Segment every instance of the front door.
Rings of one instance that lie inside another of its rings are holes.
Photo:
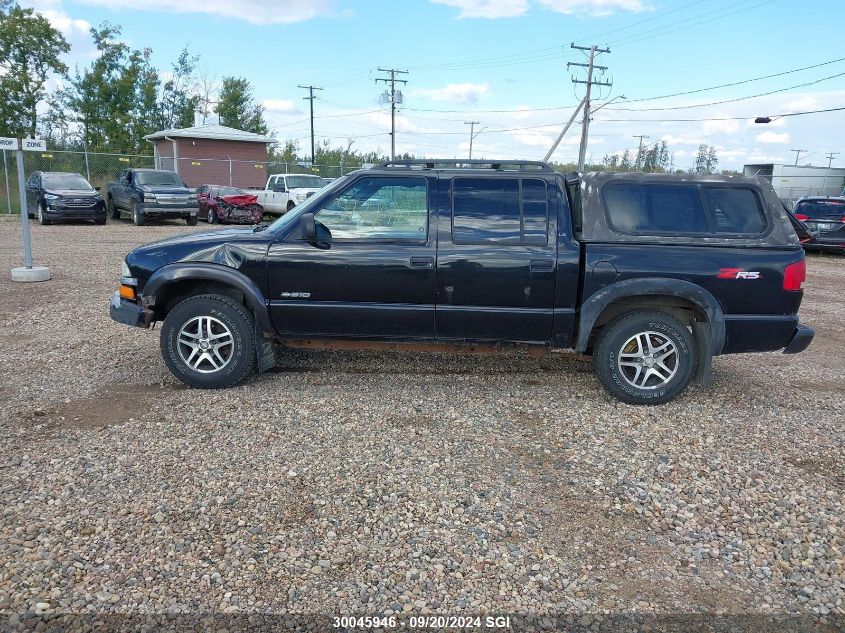
[[[298,228],[271,246],[268,253],[268,293],[274,323],[280,334],[288,338],[321,337],[380,339],[431,339],[434,335],[434,314],[436,231],[435,205],[437,178],[412,175],[370,175],[362,174],[331,199],[302,209],[314,213],[318,239],[316,243],[305,242]]]
[[[556,230],[557,196],[551,182],[541,178],[488,176],[466,176],[441,181],[441,188],[449,182],[450,192],[440,197],[437,284],[436,338],[440,340],[497,341],[539,343],[551,341],[556,270]]]

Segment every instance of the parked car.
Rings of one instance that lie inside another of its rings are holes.
[[[205,184],[197,188],[199,207],[198,218],[211,224],[218,223],[255,224],[261,222],[264,214],[263,207],[257,203],[257,196],[248,194],[237,187]]]
[[[196,225],[199,205],[195,190],[189,188],[174,171],[154,169],[128,169],[122,172],[118,180],[107,184],[106,205],[113,219],[119,219],[122,211],[129,213],[135,225],[144,225],[147,219],[185,219],[188,225]]]
[[[267,213],[278,215],[286,213],[318,191],[326,185],[325,181],[316,175],[306,174],[277,174],[269,177],[264,190],[255,191],[259,202]]]
[[[36,217],[41,225],[47,225],[59,220],[93,220],[95,224],[106,224],[106,210],[104,201],[99,192],[99,187],[94,187],[79,173],[37,171],[32,173],[26,183],[27,209],[29,218]]]
[[[813,239],[804,243],[804,250],[845,252],[845,197],[823,196],[808,196],[798,200],[793,210],[794,217],[805,225],[813,234]]]
[[[275,365],[279,348],[272,344],[330,346],[342,338],[346,347],[363,341],[447,349],[507,344],[567,348],[591,355],[601,384],[615,397],[628,403],[659,404],[678,396],[694,378],[699,385],[709,385],[711,356],[728,353],[805,350],[815,334],[797,319],[805,273],[804,253],[786,212],[768,181],[761,179],[661,174],[601,173],[561,175],[542,162],[397,161],[358,171],[326,188],[268,226],[176,237],[132,250],[123,263],[121,285],[111,301],[110,314],[116,322],[145,327],[162,320],[161,347],[166,365],[183,383],[200,388],[227,387],[244,379],[257,366],[260,372]]]

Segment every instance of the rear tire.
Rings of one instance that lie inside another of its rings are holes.
[[[145,219],[143,209],[141,209],[138,203],[133,203],[132,208],[132,218],[134,226],[143,226],[145,223]]]
[[[604,388],[617,399],[630,404],[657,405],[667,403],[682,393],[692,379],[697,360],[697,351],[693,337],[685,325],[666,313],[654,310],[644,310],[623,314],[604,328],[595,347],[594,362],[595,370]]]
[[[120,219],[120,211],[114,204],[112,199],[109,195],[106,200],[106,205],[107,215],[110,215],[112,219],[116,220]]]
[[[254,318],[246,307],[225,296],[209,294],[190,297],[177,305],[168,313],[161,330],[161,352],[168,369],[182,382],[192,387],[208,389],[225,388],[239,383],[253,371],[256,359],[254,340]]]

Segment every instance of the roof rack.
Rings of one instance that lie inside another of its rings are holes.
[[[487,168],[499,171],[539,171],[553,173],[554,171],[547,163],[540,161],[508,160],[464,159],[415,159],[411,160],[401,160],[387,161],[374,165],[372,169],[385,168],[402,168],[411,169],[415,167],[422,169],[428,169],[449,168],[456,169],[469,167],[474,168]]]

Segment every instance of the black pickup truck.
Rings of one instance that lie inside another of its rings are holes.
[[[162,319],[161,348],[166,365],[180,380],[194,387],[215,388],[236,384],[257,367],[261,371],[273,366],[282,345],[387,345],[430,350],[518,344],[591,353],[599,380],[612,395],[628,403],[659,404],[678,396],[694,378],[699,385],[709,385],[711,356],[728,353],[774,351],[797,353],[808,347],[814,332],[798,322],[805,270],[804,254],[792,224],[770,184],[762,179],[619,173],[559,174],[543,163],[519,161],[397,161],[356,172],[336,181],[270,225],[181,236],[134,249],[124,261],[120,287],[109,307],[113,320],[142,328]]]
[[[196,191],[187,187],[176,172],[154,169],[127,169],[121,173],[117,181],[107,183],[106,206],[113,219],[119,219],[122,211],[129,213],[135,225],[144,225],[147,219],[184,219],[188,225],[196,225],[199,203]]]

